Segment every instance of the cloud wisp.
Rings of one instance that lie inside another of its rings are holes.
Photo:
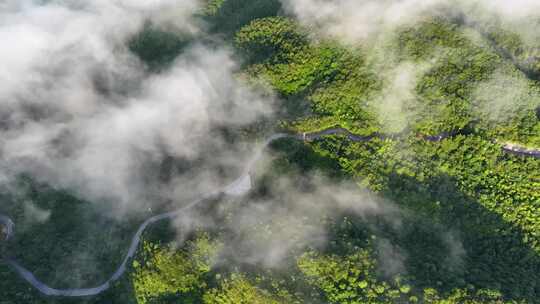
[[[149,20],[161,28],[194,34],[203,30],[191,16],[198,7],[198,1],[96,0],[83,5],[76,1],[45,1],[41,4],[28,0],[9,0],[0,4],[0,39],[5,42],[0,51],[0,154],[0,165],[8,174],[2,181],[23,173],[57,188],[65,189],[90,202],[105,202],[119,219],[132,212],[141,212],[158,201],[181,204],[200,194],[227,184],[229,167],[237,171],[244,167],[248,149],[229,141],[222,130],[249,125],[273,113],[275,98],[255,91],[242,84],[236,76],[239,66],[230,50],[224,47],[211,47],[196,43],[185,50],[168,69],[159,74],[148,74],[143,64],[128,49],[126,42]],[[270,186],[275,196],[250,202],[233,213],[226,227],[234,237],[229,241],[241,250],[232,255],[224,251],[224,256],[267,267],[280,267],[289,254],[297,248],[326,246],[327,241],[326,216],[349,212],[364,219],[381,216],[394,230],[401,226],[401,211],[394,205],[379,201],[358,190],[355,184],[336,184],[314,175],[308,189],[295,188],[290,177],[277,178]],[[391,1],[338,1],[300,0],[287,2],[286,6],[308,25],[325,29],[326,34],[342,36],[348,39],[365,39],[388,27],[414,20],[438,1],[404,1],[398,5]],[[403,270],[404,258],[398,248],[382,241],[378,247],[393,273]],[[196,226],[215,227],[214,218],[191,214],[176,221],[180,242],[184,232]],[[401,73],[391,82],[393,90],[412,91],[416,72],[404,65]],[[25,211],[40,222],[49,219],[50,212],[27,203]],[[164,165],[169,158],[175,165],[169,165],[167,177],[162,179]],[[91,254],[81,253],[82,258],[92,263],[96,262]],[[408,100],[391,105],[399,111]],[[419,15],[406,15],[413,7]],[[269,236],[264,229],[271,226],[274,231]],[[222,216],[228,212],[226,204],[220,212]]]
[[[501,0],[492,1],[488,0],[467,1],[461,0],[332,0],[328,1],[322,0],[282,0],[285,10],[289,13],[297,17],[302,24],[325,36],[330,36],[340,38],[349,43],[362,42],[374,39],[378,36],[386,34],[402,26],[413,25],[426,17],[435,16],[453,17],[463,13],[467,16],[477,18],[483,21],[492,21],[497,20],[522,25],[526,22],[536,22],[540,16],[540,5],[538,1],[530,0],[507,1]]]
[[[180,174],[171,178],[174,182],[165,186],[157,181],[159,166],[166,157],[190,162],[220,150],[223,157],[214,155],[196,177],[188,177],[198,185],[211,186],[222,181],[210,178],[218,167],[240,162],[233,156],[237,152],[218,132],[220,128],[244,126],[263,116],[271,115],[273,98],[259,94],[243,85],[235,76],[238,66],[227,48],[211,48],[201,44],[190,47],[162,74],[147,75],[143,65],[129,50],[126,42],[149,21],[168,30],[191,33],[201,30],[192,15],[199,5],[198,1],[125,1],[94,1],[84,4],[74,1],[50,1],[40,4],[30,1],[8,1],[0,5],[0,37],[5,43],[0,52],[0,79],[3,84],[0,90],[0,162],[11,174],[26,173],[38,180],[60,188],[65,188],[90,201],[109,201],[119,215],[142,206],[154,196],[175,195],[183,178]]]

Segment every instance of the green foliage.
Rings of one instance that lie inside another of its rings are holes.
[[[432,289],[425,289],[423,294],[424,302],[422,303],[431,304],[489,304],[520,303],[515,301],[505,301],[499,292],[494,291],[490,290],[482,290],[472,293],[466,290],[462,290],[458,289],[452,291],[450,295],[446,297],[440,296],[436,290]]]
[[[213,16],[217,14],[225,1],[226,0],[205,0],[206,3],[205,4],[203,8],[203,15],[208,16]]]
[[[470,48],[470,43],[461,33],[458,25],[440,20],[426,21],[420,25],[403,29],[398,35],[398,49],[402,54],[403,58],[413,57],[416,60],[424,60],[429,58],[438,51],[442,51],[446,49],[453,49]]]
[[[515,62],[518,68],[529,77],[536,80],[540,80],[540,46],[537,42],[532,45],[527,45],[522,39],[519,34],[506,29],[500,25],[492,25],[485,30],[485,36],[492,42],[494,47],[500,52],[502,56]]]
[[[303,33],[299,31],[296,24],[291,19],[280,17],[270,17],[255,20],[236,33],[235,38],[236,45],[250,56],[261,58],[266,58],[272,56],[276,56],[285,61],[291,53],[296,53],[302,50],[307,44],[307,39]]]
[[[314,143],[314,147],[319,153],[336,159],[346,171],[361,180],[363,184],[374,190],[384,194],[403,207],[413,210],[420,218],[427,217],[442,225],[458,228],[465,241],[464,246],[469,261],[461,274],[457,273],[457,284],[469,283],[481,288],[499,289],[506,295],[535,299],[537,292],[534,286],[540,279],[536,273],[540,268],[538,239],[538,211],[535,203],[539,201],[540,165],[537,160],[529,158],[524,159],[504,154],[497,145],[478,137],[458,136],[438,143],[432,143],[421,140],[414,140],[409,147],[395,142],[376,140],[364,143],[348,143],[341,138],[337,137]],[[410,257],[409,271],[415,274],[417,284],[425,280],[426,286],[435,283],[434,277],[449,283],[452,279],[451,271],[441,272],[437,261],[442,261],[432,240],[422,241],[417,230],[412,230],[410,236],[399,241],[414,258]],[[429,227],[429,222],[421,221],[417,224],[423,227]],[[433,266],[426,265],[429,258],[436,262]]]
[[[475,119],[472,115],[471,109],[474,89],[480,82],[488,80],[490,76],[502,63],[499,57],[495,54],[475,45],[465,37],[460,27],[443,20],[432,20],[421,24],[420,26],[405,30],[399,35],[399,42],[402,47],[403,59],[411,57],[415,60],[431,61],[433,66],[418,80],[416,91],[420,102],[415,124],[415,129],[424,134],[435,134],[463,129]]]
[[[464,304],[473,304],[488,303],[492,304],[519,303],[516,301],[505,301],[500,292],[487,289],[477,290],[455,289],[445,296],[441,295],[436,289],[427,288],[419,292],[412,289],[410,285],[403,283],[399,277],[391,284],[377,279],[375,275],[375,264],[368,251],[362,250],[353,255],[344,257],[334,256],[324,256],[313,252],[307,253],[299,258],[298,263],[300,268],[313,283],[321,289],[330,303],[372,303],[376,304],[389,303]]]
[[[144,26],[143,30],[132,37],[128,43],[129,49],[143,62],[152,70],[159,70],[165,68],[174,61],[174,60],[186,46],[189,42],[188,37],[183,37],[176,33],[161,29],[149,23]]]
[[[342,258],[335,256],[323,256],[314,252],[309,252],[301,256],[298,260],[298,266],[305,275],[318,287],[323,291],[327,299],[332,303],[354,304],[365,303],[391,303],[403,297],[410,292],[410,286],[406,285],[400,286],[393,286],[383,281],[378,281],[375,276],[375,265],[369,252],[365,250],[359,250],[356,254]]]
[[[476,137],[466,137],[460,136],[437,147],[435,151],[430,151],[429,145],[423,145],[426,150],[423,151],[425,156],[437,155],[439,159],[438,166],[451,176],[457,179],[460,188],[467,194],[475,198],[486,208],[501,215],[503,219],[519,226],[526,235],[525,240],[530,246],[540,253],[540,211],[536,205],[540,200],[540,163],[532,159],[525,159],[521,160],[511,157],[499,159],[503,156],[498,146]]]
[[[173,298],[183,295],[184,303],[198,298],[202,289],[206,287],[204,277],[209,271],[219,247],[219,245],[209,239],[208,235],[202,234],[196,240],[188,242],[186,250],[177,250],[146,242],[143,245],[143,250],[137,260],[133,262],[134,272],[132,276],[133,283],[138,303],[153,303],[157,300],[163,298]]]
[[[237,46],[250,55],[253,61],[257,63],[248,68],[249,73],[265,79],[283,96],[291,98],[306,96],[311,103],[313,112],[322,116],[335,116],[335,121],[340,121],[341,125],[355,128],[357,122],[361,122],[361,126],[365,128],[371,127],[372,131],[376,130],[374,116],[366,111],[365,107],[371,93],[379,88],[376,77],[367,69],[363,56],[336,43],[331,41],[314,44],[308,44],[302,29],[295,23],[288,19],[281,17],[275,17],[256,20],[239,31],[236,37]]]
[[[513,121],[513,123],[503,126],[498,131],[497,136],[504,139],[515,142],[520,143],[531,148],[540,147],[540,120],[534,110],[529,110],[523,116],[519,117]]]
[[[444,256],[438,256],[432,237],[421,241],[412,235],[398,242],[420,261],[408,264],[415,277],[413,282],[426,288],[444,285],[445,294],[433,303],[482,302],[475,292],[464,291],[465,284],[502,291],[509,297],[534,299],[538,293],[533,286],[539,279],[535,273],[539,266],[538,259],[530,258],[540,252],[538,231],[539,213],[535,205],[539,200],[539,165],[535,159],[523,159],[505,154],[490,139],[497,137],[531,143],[536,142],[538,121],[534,109],[536,87],[532,84],[524,89],[523,101],[515,101],[514,113],[505,113],[507,118],[494,120],[475,111],[480,105],[475,95],[479,85],[487,83],[500,72],[519,83],[528,83],[512,65],[490,49],[470,41],[459,26],[444,20],[429,20],[417,26],[398,33],[398,61],[431,62],[429,66],[417,81],[414,93],[419,101],[414,119],[408,123],[415,133],[426,134],[452,133],[456,131],[475,135],[459,136],[436,143],[411,137],[402,142],[375,139],[365,143],[350,143],[345,137],[335,136],[313,143],[319,155],[336,159],[345,171],[359,179],[362,184],[375,191],[386,194],[399,203],[440,224],[459,227],[466,236],[465,250],[472,263],[462,270],[452,270],[443,264]],[[277,91],[286,96],[304,98],[310,101],[312,115],[282,125],[297,131],[314,131],[336,126],[346,127],[356,133],[366,135],[378,132],[381,127],[373,104],[385,83],[377,80],[375,67],[364,60],[360,50],[348,50],[329,42],[319,41],[300,44],[294,48],[274,48],[267,58],[258,58],[258,63],[248,68],[251,74],[268,79]],[[339,51],[330,56],[331,65],[317,65],[312,62],[324,62],[324,48],[328,46]],[[336,303],[339,296],[345,294],[328,279],[326,287]],[[423,294],[415,294],[409,300],[422,299]],[[515,244],[511,252],[506,249],[509,243]],[[500,298],[494,297],[491,303],[500,303]],[[513,267],[517,268],[522,275],[512,271]],[[254,35],[255,39],[270,42]],[[520,263],[513,263],[512,259],[519,259]],[[486,267],[493,269],[486,275]],[[418,225],[430,225],[422,221]],[[523,281],[522,276],[532,278]],[[347,264],[340,260],[337,265]]]
[[[232,37],[238,30],[252,21],[261,18],[271,16],[276,16],[281,8],[281,2],[278,0],[252,0],[248,1],[242,0],[211,0],[210,5],[210,14],[205,18],[210,24],[210,31],[228,37]]]
[[[465,32],[465,25],[442,19],[431,19],[397,31],[389,43],[346,47],[333,40],[312,41],[308,31],[289,18],[277,16],[281,6],[279,0],[208,0],[201,16],[209,22],[212,33],[222,37],[247,56],[245,74],[272,87],[294,111],[294,119],[281,122],[284,129],[307,132],[340,126],[362,135],[381,133],[384,128],[379,105],[389,82],[387,75],[398,65],[409,63],[423,67],[412,91],[415,101],[403,109],[414,113],[405,129],[393,140],[375,138],[371,141],[353,143],[343,136],[331,136],[308,144],[285,139],[271,145],[282,153],[261,185],[276,179],[282,174],[302,173],[320,170],[340,180],[347,174],[372,191],[399,205],[404,214],[398,232],[377,218],[371,221],[357,217],[324,217],[319,224],[328,228],[329,242],[324,251],[306,250],[301,244],[293,248],[291,268],[270,271],[259,266],[233,262],[218,269],[211,269],[221,243],[202,233],[179,249],[147,241],[130,269],[130,276],[119,282],[107,293],[88,302],[101,303],[114,299],[122,303],[348,303],[423,303],[442,304],[465,303],[538,303],[540,274],[540,164],[537,159],[507,155],[500,150],[500,142],[515,141],[533,147],[540,147],[540,121],[537,112],[540,90],[538,84],[525,77],[520,71],[534,73],[536,51],[526,47],[517,35],[498,29],[481,36],[491,41],[495,48],[472,42]],[[52,213],[50,223],[18,226],[17,238],[1,250],[11,253],[13,247],[33,249],[17,251],[17,257],[32,267],[43,281],[53,280],[56,270],[48,266],[74,248],[93,251],[97,256],[113,256],[97,268],[114,269],[128,241],[113,241],[130,234],[137,223],[113,223],[88,210],[88,204],[66,193],[29,183],[22,197],[3,200],[0,211],[14,216],[18,225],[24,222],[25,213],[22,201],[29,198]],[[129,41],[129,48],[154,71],[166,68],[188,43],[188,39],[149,24]],[[477,96],[479,87],[498,77],[497,73],[524,85],[513,107],[501,117],[489,117],[480,110],[491,105]],[[403,275],[383,275],[375,242],[379,234],[406,252]],[[12,283],[13,274],[5,264],[0,264],[0,285],[0,298],[10,298],[22,303],[43,302],[21,282]],[[293,226],[262,222],[251,228],[258,242],[266,242],[269,237]],[[84,238],[85,230],[74,229],[81,222],[110,229],[101,235]],[[416,134],[434,135],[442,132],[454,135],[439,142],[426,141]],[[374,62],[373,55],[390,54],[385,63]],[[51,235],[63,235],[62,241],[40,242]],[[222,230],[219,236],[224,243],[233,236]],[[98,281],[107,275],[105,271],[88,280]],[[64,281],[79,281],[77,275],[69,274]],[[87,244],[115,244],[113,249]],[[448,231],[452,231],[461,242],[456,245]],[[50,256],[34,255],[36,251],[47,252]],[[309,102],[309,111],[305,111],[303,101]]]
[[[270,304],[291,303],[279,299],[267,291],[254,285],[242,274],[232,274],[230,278],[222,280],[219,287],[208,291],[203,298],[203,302],[206,304]]]
[[[240,30],[237,34],[235,40],[238,47],[248,54],[253,62],[263,62],[250,67],[250,74],[264,76],[282,95],[289,96],[301,94],[315,85],[335,76],[339,68],[343,68],[345,63],[339,60],[346,54],[345,50],[332,43],[325,44],[314,47],[310,47],[307,42],[307,38],[298,25],[289,19],[280,17],[258,19]]]

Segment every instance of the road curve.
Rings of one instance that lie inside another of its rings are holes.
[[[177,210],[153,216],[144,221],[139,227],[133,237],[129,248],[122,262],[117,269],[108,280],[98,286],[87,288],[65,289],[57,289],[49,286],[41,281],[29,270],[13,259],[7,258],[6,261],[18,275],[41,293],[48,296],[75,297],[81,297],[98,295],[106,290],[125,273],[128,264],[135,254],[140,243],[143,232],[153,223],[167,219],[172,219],[194,207],[203,201],[217,197],[222,194],[230,196],[239,196],[248,192],[251,188],[251,183],[250,172],[254,165],[261,157],[265,148],[273,141],[282,138],[299,138],[298,136],[280,133],[271,136],[262,143],[248,162],[242,173],[242,175],[230,184],[217,191],[205,194]],[[14,226],[13,222],[8,216],[0,215],[0,223],[7,228],[7,239],[13,236]]]
[[[6,259],[6,261],[15,271],[19,276],[44,295],[51,296],[76,297],[92,296],[100,294],[106,290],[125,273],[128,262],[133,258],[140,243],[142,235],[146,228],[152,224],[161,220],[174,218],[197,205],[201,202],[210,199],[215,198],[222,194],[233,196],[239,196],[248,192],[251,188],[251,183],[250,172],[255,164],[261,157],[265,148],[272,142],[278,139],[285,138],[290,138],[307,141],[316,140],[328,135],[344,135],[350,140],[356,142],[364,142],[376,138],[386,139],[388,136],[377,134],[366,136],[357,135],[344,128],[335,127],[316,132],[299,134],[289,134],[281,133],[275,134],[266,139],[255,151],[254,155],[248,162],[240,177],[228,185],[214,192],[202,195],[202,196],[177,210],[153,216],[144,221],[139,227],[133,237],[129,248],[121,264],[109,279],[101,285],[89,288],[71,289],[56,289],[49,286],[42,282],[30,271],[13,259]],[[540,158],[540,150],[525,149],[521,147],[506,144],[501,147],[502,150],[509,153]],[[8,217],[0,214],[0,224],[6,227],[7,235],[7,239],[11,238],[14,233],[14,222]],[[422,136],[426,141],[440,141],[452,135],[450,133],[436,136]]]

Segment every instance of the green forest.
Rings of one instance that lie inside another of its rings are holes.
[[[471,16],[435,14],[385,33],[375,41],[349,43],[332,36],[316,35],[316,27],[299,21],[279,0],[207,0],[193,17],[204,26],[204,32],[186,35],[148,22],[124,44],[151,75],[167,73],[178,57],[195,44],[202,44],[211,49],[225,46],[239,63],[236,80],[280,102],[273,116],[240,128],[225,126],[220,130],[229,142],[259,142],[271,133],[308,134],[339,127],[367,140],[354,141],[343,134],[332,134],[312,140],[278,139],[271,143],[261,164],[251,173],[253,188],[243,197],[222,196],[209,199],[195,208],[192,229],[179,236],[176,221],[164,220],[149,226],[125,274],[101,295],[77,298],[43,296],[18,276],[5,260],[12,257],[23,262],[39,279],[60,288],[93,286],[108,279],[121,262],[134,233],[150,212],[145,209],[122,221],[102,216],[108,207],[95,208],[78,193],[52,186],[27,174],[16,177],[15,191],[1,187],[0,214],[9,215],[17,224],[14,238],[0,243],[0,277],[0,303],[202,303],[209,304],[346,303],[422,303],[431,304],[520,303],[540,303],[540,158],[503,149],[510,146],[529,151],[540,150],[540,54],[532,44],[501,24],[465,21]],[[47,221],[34,226],[26,220],[28,200],[51,213]],[[197,161],[178,163],[169,159],[160,164],[181,172],[201,166]],[[367,202],[368,206],[343,205],[351,196]],[[175,209],[166,203],[151,210],[152,214]],[[53,261],[60,258],[66,261],[59,269]]]

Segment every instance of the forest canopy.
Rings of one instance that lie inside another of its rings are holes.
[[[15,222],[13,235],[6,240],[7,220],[0,221],[0,303],[203,303],[210,304],[345,303],[468,303],[540,303],[540,31],[540,5],[523,0],[508,5],[500,1],[464,1],[242,0],[160,1],[157,5],[131,0],[122,3],[77,4],[73,1],[9,1],[0,7],[0,35],[9,45],[0,63],[6,67],[4,88],[0,88],[0,167],[0,213]],[[137,245],[121,276],[98,295],[80,298],[44,296],[21,277],[11,261],[20,262],[41,281],[59,289],[92,287],[109,281],[133,244]],[[278,134],[260,154],[252,152],[273,134]],[[240,187],[224,187],[240,175]]]

